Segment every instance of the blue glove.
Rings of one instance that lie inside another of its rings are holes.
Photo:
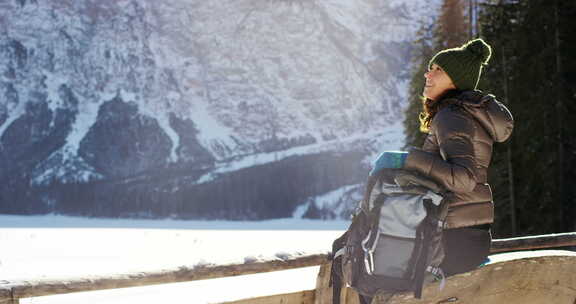
[[[373,163],[373,167],[369,174],[373,175],[380,170],[384,168],[402,168],[404,165],[407,155],[408,157],[408,152],[390,151],[383,151],[377,158]]]

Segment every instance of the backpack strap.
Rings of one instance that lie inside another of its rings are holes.
[[[430,239],[426,234],[426,231],[423,231],[422,226],[418,228],[418,237],[423,239],[421,256],[425,258],[420,258],[418,262],[415,267],[414,290],[414,298],[421,299],[423,290],[424,280],[427,268],[426,262],[428,254]]]
[[[359,299],[360,304],[370,304],[371,302],[371,298],[368,298],[359,294],[358,293]]]
[[[417,228],[417,236],[423,240],[421,256],[425,257],[418,262],[415,266],[414,297],[418,299],[422,298],[422,293],[424,285],[425,276],[427,272],[431,272],[434,276],[438,275],[442,276],[441,289],[444,289],[444,272],[438,267],[426,266],[427,256],[429,255],[429,251],[431,239],[431,234],[436,233],[440,233],[443,228],[448,209],[448,203],[446,200],[442,200],[439,205],[437,214],[432,215],[428,215],[425,221],[433,221],[433,227],[434,231],[423,229],[423,225]],[[424,203],[427,207],[433,204],[429,199],[425,199]]]

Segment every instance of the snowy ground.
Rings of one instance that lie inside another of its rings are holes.
[[[327,253],[330,249],[331,243],[348,225],[348,221],[322,221],[289,219],[255,222],[148,220],[124,220],[90,219],[56,216],[12,216],[0,215],[0,240],[2,247],[0,254],[0,279],[5,281],[21,279],[73,277],[167,269],[204,264],[242,263],[245,259],[263,259],[302,253]],[[264,274],[144,287],[82,293],[26,299],[21,303],[81,303],[85,304],[100,303],[214,303],[252,297],[314,289],[318,267],[309,267],[300,269]]]

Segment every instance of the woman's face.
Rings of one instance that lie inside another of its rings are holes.
[[[451,79],[448,75],[441,67],[436,64],[432,64],[432,66],[429,71],[424,74],[426,81],[423,93],[424,97],[434,100],[439,97],[445,92],[452,89],[456,88]]]

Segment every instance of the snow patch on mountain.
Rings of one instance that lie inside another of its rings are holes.
[[[382,130],[375,130],[362,134],[358,134],[343,139],[339,139],[328,141],[324,141],[314,144],[296,147],[285,150],[266,153],[258,153],[235,157],[232,159],[216,163],[216,168],[198,179],[197,183],[205,183],[213,180],[222,174],[254,166],[278,161],[290,157],[298,155],[315,154],[330,151],[346,151],[352,149],[358,148],[371,151],[365,159],[364,164],[370,164],[373,158],[378,155],[381,151],[390,150],[399,150],[404,144],[405,137],[401,121],[397,122]]]
[[[7,106],[6,104],[6,112],[7,118],[5,122],[0,126],[0,138],[1,138],[6,130],[10,125],[24,114],[26,113],[26,105],[24,102],[20,102],[16,101],[16,103],[12,102],[11,103],[9,99]]]
[[[45,82],[44,82],[47,94],[48,94],[47,99],[48,104],[50,111],[55,112],[59,108],[65,107],[65,102],[61,98],[59,93],[61,85],[66,85],[69,81],[66,76],[48,72],[44,71]]]
[[[85,102],[80,103],[78,109],[78,113],[71,130],[66,139],[66,144],[62,149],[64,153],[64,160],[75,157],[78,153],[80,143],[97,119],[98,111],[100,104],[97,100],[85,100]]]
[[[326,193],[318,195],[312,198],[310,198],[305,202],[296,208],[292,215],[293,218],[299,219],[308,217],[317,218],[322,218],[326,217],[331,218],[346,218],[346,214],[351,214],[351,208],[356,206],[350,206],[350,199],[360,201],[361,197],[358,190],[362,188],[362,184],[355,184],[353,185],[347,185]],[[310,214],[317,211],[320,214]],[[318,210],[316,211],[310,211],[312,210]]]
[[[51,156],[39,165],[36,168],[32,173],[33,178],[31,180],[30,184],[34,186],[47,186],[54,182],[60,182],[64,184],[83,182],[85,183],[104,179],[102,174],[97,173],[95,169],[87,163],[81,158],[61,150],[59,150],[51,155]]]

